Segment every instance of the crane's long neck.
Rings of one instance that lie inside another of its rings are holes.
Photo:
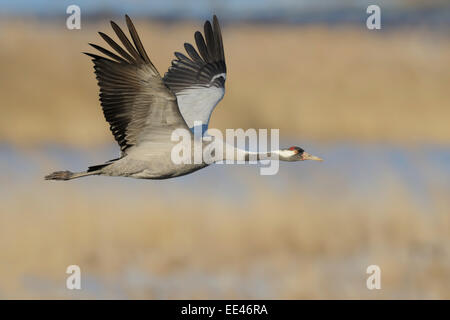
[[[237,161],[248,162],[264,160],[272,160],[291,161],[291,156],[295,154],[295,152],[290,150],[272,150],[265,152],[257,152],[251,151],[244,149],[238,148],[233,145],[231,145],[217,139],[214,143],[209,142],[202,144],[206,149],[205,154],[211,155],[214,160],[211,162],[230,161]]]
[[[224,153],[224,160],[245,161],[245,162],[265,160],[275,160],[288,161],[293,152],[288,150],[273,150],[265,152],[254,152],[243,149],[233,147],[232,152],[228,151]]]

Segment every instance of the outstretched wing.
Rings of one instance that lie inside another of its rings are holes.
[[[94,44],[89,44],[109,58],[103,57],[95,54],[85,53],[93,58],[95,72],[100,90],[100,99],[104,115],[109,124],[111,130],[123,153],[130,147],[136,145],[141,141],[149,139],[152,134],[160,135],[162,131],[170,131],[176,128],[188,128],[178,108],[175,95],[167,88],[157,70],[150,60],[141,42],[134,26],[130,18],[126,15],[126,21],[134,46],[123,32],[118,25],[111,21],[111,25],[124,48],[117,43],[104,33],[99,32],[100,36],[114,49],[115,53]]]
[[[164,77],[164,81],[167,85],[176,95],[180,110],[188,126],[192,129],[194,125],[194,121],[201,121],[203,126],[204,132],[207,128],[211,114],[218,102],[223,98],[225,90],[226,68],[222,37],[218,20],[216,16],[213,17],[213,26],[208,20],[204,26],[205,39],[198,30],[195,34],[195,39],[199,54],[191,44],[187,43],[183,44],[189,57],[179,52],[175,52],[176,59],[173,60],[171,66]]]

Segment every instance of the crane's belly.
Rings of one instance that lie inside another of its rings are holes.
[[[196,171],[208,165],[205,164],[175,164],[171,159],[169,155],[162,155],[158,156],[154,155],[146,158],[145,160],[133,158],[131,155],[127,155],[127,156],[117,161],[104,169],[101,173],[104,175],[129,177],[143,179],[165,179],[185,175]]]

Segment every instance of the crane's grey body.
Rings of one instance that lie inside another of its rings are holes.
[[[184,46],[188,56],[178,52],[167,73],[162,78],[149,58],[130,18],[125,16],[132,43],[116,23],[110,22],[122,46],[105,34],[100,32],[100,36],[110,45],[114,52],[94,44],[90,45],[107,57],[87,53],[92,59],[100,91],[100,99],[105,119],[110,125],[111,131],[121,150],[121,156],[104,164],[89,167],[85,172],[73,173],[69,171],[58,171],[44,177],[50,180],[67,180],[92,175],[118,176],[151,179],[165,179],[185,175],[206,167],[207,163],[194,161],[192,152],[190,161],[177,164],[172,158],[172,150],[177,142],[171,140],[172,134],[176,129],[185,129],[188,133],[193,147],[195,124],[200,120],[202,136],[207,128],[211,114],[225,93],[226,66],[221,32],[217,17],[214,16],[212,24],[208,21],[204,24],[204,36],[199,32],[194,33],[198,52],[187,42]],[[304,152],[301,148],[277,151],[281,160],[294,161],[309,159],[318,160]],[[201,140],[204,147],[211,143],[195,136]],[[234,155],[243,152],[246,156],[246,151],[235,149]]]
[[[203,162],[199,164],[195,164],[193,160],[186,164],[175,164],[171,159],[172,148],[174,143],[161,144],[159,143],[148,142],[143,144],[139,147],[131,150],[126,156],[113,162],[109,165],[102,168],[97,174],[112,176],[121,176],[145,179],[164,179],[176,177],[188,174],[208,166]]]

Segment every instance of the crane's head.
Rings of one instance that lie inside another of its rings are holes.
[[[320,158],[312,155],[306,152],[301,148],[296,146],[292,146],[291,148],[285,149],[280,152],[280,158],[282,158],[282,160],[289,161],[298,161],[311,160],[322,161],[324,160]]]

